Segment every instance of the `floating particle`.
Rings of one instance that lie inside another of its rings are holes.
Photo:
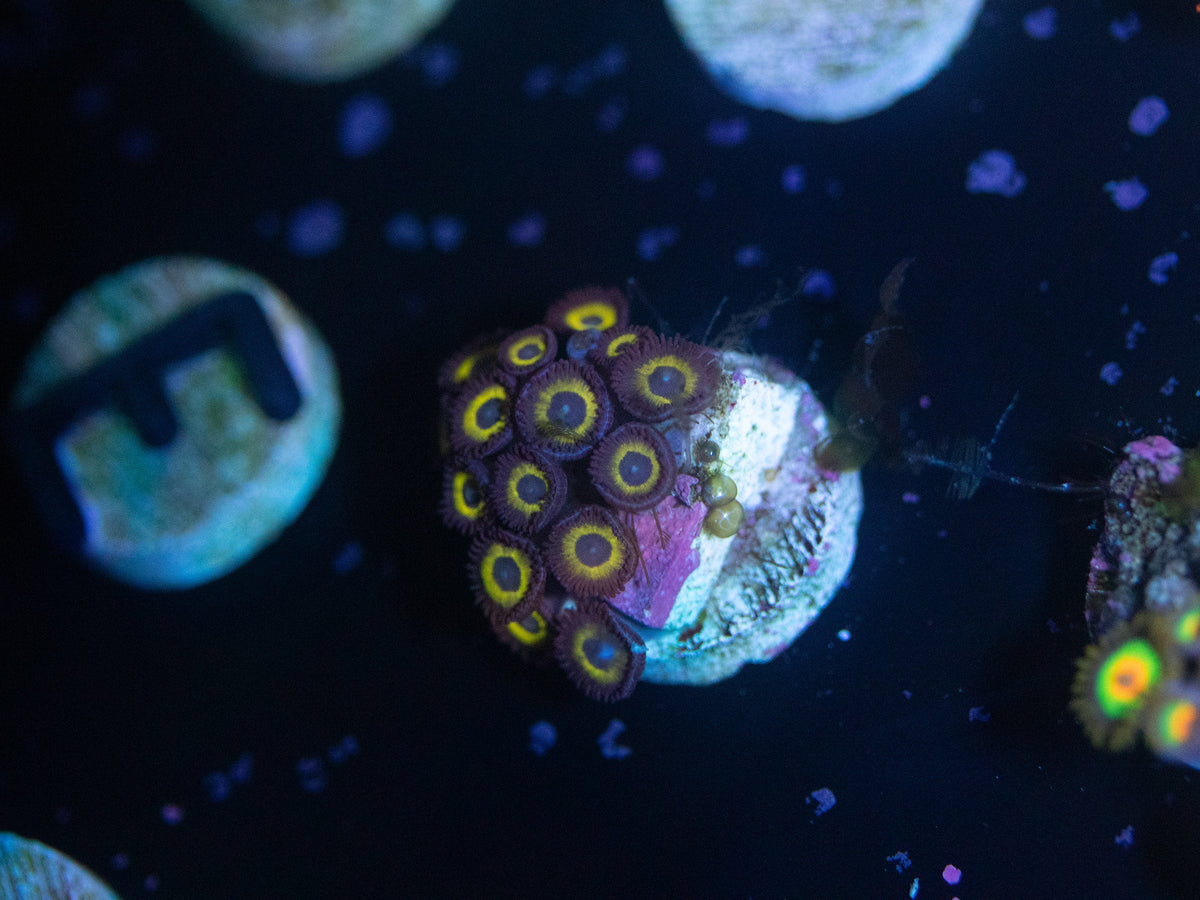
[[[370,93],[364,93],[351,98],[342,109],[339,131],[339,144],[343,155],[352,158],[360,158],[370,155],[380,148],[393,130],[393,117],[390,105],[380,96]]]
[[[837,632],[837,637],[840,641],[845,642],[851,641],[852,636],[852,632],[848,629],[842,629]]]
[[[997,149],[991,149],[983,153],[968,165],[966,184],[966,190],[970,193],[988,193],[1011,198],[1021,193],[1026,185],[1026,175],[1017,169],[1014,157],[1005,151]]]
[[[1160,392],[1165,396],[1171,396],[1179,383],[1177,378],[1170,376],[1160,389]]]
[[[387,222],[384,228],[384,236],[387,243],[396,248],[415,252],[422,250],[426,247],[427,241],[425,229],[419,218],[414,213],[403,212],[395,215]]]
[[[1145,333],[1145,326],[1139,321],[1135,321],[1128,330],[1125,337],[1125,349],[1132,350],[1136,348],[1138,338]]]
[[[943,870],[942,876],[948,885],[956,885],[960,882],[962,874],[961,870],[956,867],[952,864],[947,864]]]
[[[328,780],[322,761],[319,757],[304,757],[297,762],[295,770],[300,780],[302,788],[309,793],[319,793],[327,786]]]
[[[1110,195],[1115,205],[1124,212],[1136,209],[1142,205],[1148,196],[1148,190],[1135,175],[1133,178],[1106,182],[1103,187]]]
[[[805,273],[801,288],[802,296],[813,297],[823,300],[831,299],[834,295],[836,289],[833,277],[827,270],[813,269]]]
[[[747,268],[759,265],[763,262],[764,254],[760,245],[754,244],[742,246],[735,251],[735,261],[739,266]]]
[[[161,808],[161,818],[166,824],[173,825],[179,824],[184,819],[184,810],[180,805],[172,803],[166,803]]]
[[[645,229],[639,236],[637,242],[637,256],[646,261],[656,261],[664,251],[677,243],[679,238],[679,230],[674,226],[668,225]]]
[[[159,876],[152,874],[145,876],[143,883],[143,888],[148,892],[156,892],[160,884]]]
[[[1057,9],[1051,6],[1047,6],[1027,13],[1022,20],[1023,27],[1027,35],[1036,40],[1047,40],[1054,36],[1057,30]]]
[[[616,42],[605,47],[592,63],[593,70],[598,78],[612,78],[622,73],[626,70],[628,62],[628,53],[624,46]]]
[[[112,91],[108,85],[97,83],[89,83],[80,87],[72,99],[71,104],[71,110],[74,116],[81,121],[88,122],[95,122],[102,118],[110,111],[112,104]]]
[[[1122,18],[1111,20],[1109,27],[1109,32],[1117,40],[1123,42],[1127,41],[1141,31],[1140,21],[1136,13],[1131,11]]]
[[[1119,846],[1127,849],[1133,845],[1134,841],[1134,827],[1130,825],[1124,828],[1118,835],[1114,837],[1114,843]]]
[[[811,792],[809,798],[806,802],[812,801],[816,803],[816,807],[814,811],[814,815],[819,817],[833,808],[836,803],[836,798],[832,791],[827,788],[821,788]]]
[[[113,869],[117,871],[123,871],[129,867],[130,860],[127,854],[120,852],[115,854],[111,857],[110,864]]]
[[[320,199],[299,208],[293,215],[288,224],[287,242],[290,250],[295,255],[306,258],[317,257],[333,250],[341,243],[344,229],[344,218],[341,206],[332,200]]]
[[[221,802],[228,798],[232,790],[232,782],[226,774],[215,770],[203,777],[202,782],[209,799],[213,802]]]
[[[1100,378],[1106,383],[1110,385],[1116,385],[1123,374],[1122,370],[1116,362],[1108,362],[1100,369]]]
[[[601,107],[596,116],[596,125],[601,132],[608,133],[616,130],[624,119],[627,106],[625,99],[621,97],[613,97]]]
[[[418,54],[418,61],[425,83],[431,86],[441,86],[447,83],[457,74],[460,63],[460,56],[458,50],[450,45],[442,43],[433,43],[422,46]]]
[[[527,213],[510,224],[507,235],[509,242],[515,246],[532,248],[540,245],[543,241],[545,236],[546,222],[545,216],[539,212],[533,211]]]
[[[228,775],[231,781],[237,784],[244,784],[249,781],[253,770],[253,755],[247,752],[240,755],[229,768]]]
[[[919,878],[914,878],[910,884],[909,895],[910,900],[915,900],[919,892]]]
[[[526,74],[522,88],[524,95],[529,99],[538,99],[549,93],[558,80],[558,71],[553,65],[544,64],[535,67]]]
[[[556,744],[557,736],[556,727],[543,719],[531,725],[529,732],[529,749],[536,755],[541,757]]]
[[[786,193],[791,194],[797,194],[804,190],[806,179],[806,173],[804,167],[799,164],[789,164],[782,169],[781,178],[781,186]]]
[[[652,145],[641,145],[633,150],[629,155],[626,165],[628,173],[640,181],[647,182],[655,180],[661,175],[664,168],[664,160],[660,151]]]
[[[920,500],[919,494],[912,492],[904,492],[901,498],[903,503],[908,504],[917,504]]]
[[[1157,285],[1162,285],[1168,282],[1169,273],[1175,269],[1178,263],[1178,254],[1171,252],[1166,252],[1154,258],[1149,265],[1148,277],[1151,282]]]
[[[628,746],[616,744],[616,739],[625,729],[624,723],[618,719],[613,719],[597,740],[603,756],[608,759],[623,759],[629,756],[632,751]]]
[[[887,857],[885,861],[894,864],[897,874],[911,867],[912,863],[906,851],[899,851]]]
[[[968,712],[968,718],[969,722],[986,722],[990,720],[990,713],[987,713],[984,706],[971,707]]]
[[[1164,100],[1156,96],[1148,96],[1141,99],[1130,114],[1128,122],[1130,130],[1134,133],[1143,136],[1153,135],[1161,125],[1165,123],[1169,117],[1169,111]]]
[[[466,226],[460,219],[450,216],[438,216],[431,220],[429,230],[431,242],[436,250],[443,252],[450,252],[456,249],[462,242],[465,236]]]
[[[128,162],[136,164],[150,163],[156,155],[158,146],[158,135],[147,125],[136,125],[128,128],[121,133],[118,139],[118,150],[121,157]]]
[[[711,145],[728,147],[741,145],[747,138],[749,131],[749,123],[745,117],[738,116],[733,118],[713,120],[709,122],[706,131],[706,139]]]
[[[364,549],[361,543],[354,541],[347,541],[338,551],[333,558],[332,565],[334,572],[339,575],[344,575],[358,568],[364,559]]]
[[[346,735],[336,744],[327,749],[327,757],[332,765],[341,765],[351,758],[359,755],[360,746],[355,735]]]

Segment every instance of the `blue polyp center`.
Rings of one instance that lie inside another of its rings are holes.
[[[516,487],[516,495],[523,503],[534,505],[543,499],[549,490],[545,481],[537,475],[528,474],[519,478]]]
[[[576,430],[586,421],[587,405],[585,398],[576,392],[568,391],[561,391],[554,394],[547,408],[547,418],[552,425],[567,430]]]
[[[650,392],[654,395],[668,399],[674,399],[682,394],[686,385],[686,379],[684,373],[676,367],[668,365],[659,365],[647,376],[647,385]]]
[[[575,545],[575,554],[580,564],[589,567],[601,566],[608,561],[612,554],[613,549],[610,540],[599,534],[590,533],[577,538]]]
[[[599,342],[600,332],[595,329],[574,332],[567,342],[567,354],[570,359],[583,359],[591,349]]]
[[[490,428],[500,421],[502,414],[502,406],[498,398],[492,398],[481,405],[476,412],[476,425],[481,430],[486,430]]]
[[[479,505],[482,500],[481,492],[476,482],[473,478],[465,481],[462,485],[461,490],[463,504],[469,508],[473,508]]]
[[[618,464],[618,471],[623,482],[632,487],[640,487],[648,481],[653,471],[653,461],[646,454],[636,451],[630,451],[623,454]]]
[[[517,350],[517,358],[524,361],[530,361],[535,360],[540,356],[542,351],[536,344],[531,342],[520,346]]]
[[[602,669],[607,668],[613,664],[617,655],[617,648],[608,638],[593,638],[585,641],[583,645],[583,651],[589,661],[594,667]]]
[[[499,557],[492,564],[492,579],[501,590],[511,592],[518,590],[521,584],[521,570],[516,561],[509,557]]]

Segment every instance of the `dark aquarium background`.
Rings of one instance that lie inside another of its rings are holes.
[[[1075,661],[1087,642],[1082,599],[1101,501],[986,483],[970,500],[948,499],[945,474],[877,464],[866,468],[858,554],[844,589],[781,657],[710,688],[640,685],[630,700],[608,706],[585,699],[556,671],[530,669],[490,635],[464,577],[466,544],[438,520],[437,366],[478,331],[533,322],[567,288],[637,281],[633,318],[700,339],[722,300],[725,318],[780,295],[792,299],[759,320],[750,345],[794,367],[828,402],[877,308],[880,283],[900,259],[914,256],[900,299],[921,359],[917,391],[903,411],[906,441],[987,440],[1017,394],[994,448],[994,468],[1034,478],[1103,482],[1125,442],[1157,432],[1192,447],[1200,437],[1200,17],[1184,0],[1060,3],[1047,31],[1045,3],[990,0],[957,56],[925,87],[878,114],[834,126],[752,109],[720,93],[654,0],[462,0],[414,51],[350,82],[312,86],[263,76],[180,2],[10,0],[0,7],[0,377],[7,393],[39,332],[73,293],[104,274],[157,254],[200,253],[247,267],[277,284],[317,324],[337,357],[345,409],[340,445],[325,481],[296,523],[246,566],[207,586],[172,594],[131,590],[54,551],[7,456],[0,491],[0,827],[51,844],[97,871],[124,897],[658,896],[792,898],[1196,897],[1200,777],[1141,748],[1119,755],[1093,750],[1067,708]],[[1015,165],[1008,192],[968,191],[969,168],[992,150]],[[1154,133],[1135,133],[1129,116],[1151,96],[1170,112]],[[534,723],[551,723],[558,740],[540,756],[529,746]],[[603,753],[597,741],[617,718],[628,755]]]

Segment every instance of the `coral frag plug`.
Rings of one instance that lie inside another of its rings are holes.
[[[813,451],[831,432],[824,410],[809,386],[774,360],[705,346],[629,324],[627,298],[616,289],[590,287],[568,292],[551,306],[544,323],[475,340],[445,362],[439,376],[445,454],[442,514],[446,525],[472,537],[469,574],[477,600],[498,636],[525,657],[556,661],[575,685],[598,700],[629,697],[639,679],[660,683],[708,684],[732,676],[747,662],[766,662],[785,649],[832,598],[852,564],[862,500],[858,474],[824,470]]]

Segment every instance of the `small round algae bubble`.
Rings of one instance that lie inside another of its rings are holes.
[[[722,506],[736,499],[737,493],[737,484],[725,474],[719,474],[711,477],[704,484],[702,490],[702,499],[706,506],[713,507]]]
[[[666,0],[667,9],[685,43],[700,58],[722,90],[755,107],[776,110],[800,119],[846,121],[882,110],[903,96],[920,88],[944,67],[969,32],[983,3],[979,0]]]
[[[728,538],[734,536],[740,529],[745,520],[745,514],[744,509],[738,501],[733,500],[723,505],[714,507],[706,515],[704,522],[706,530],[715,537],[722,538]]]

